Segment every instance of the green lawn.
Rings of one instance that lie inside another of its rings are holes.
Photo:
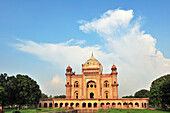
[[[143,109],[145,110],[139,109],[106,109],[108,110],[99,109],[97,113],[169,113],[165,111],[153,110]]]
[[[13,110],[5,111],[5,113],[13,113],[15,111],[20,111],[22,113],[39,113],[44,112],[57,111],[66,111],[66,109],[28,109],[26,110]]]

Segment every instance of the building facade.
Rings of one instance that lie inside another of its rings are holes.
[[[111,108],[127,108],[144,109],[148,108],[148,98],[118,98],[118,84],[119,86],[117,79],[118,71],[117,73],[117,68],[114,64],[111,68],[111,72],[108,74],[102,74],[103,68],[100,62],[94,57],[92,52],[92,55],[90,59],[85,62],[82,66],[82,74],[80,74],[76,75],[75,72],[72,72],[72,68],[69,66],[67,67],[65,75],[66,75],[66,85],[65,83],[66,91],[66,98],[64,99],[41,99],[39,105],[40,108],[51,108],[49,107],[58,108],[68,108],[70,107],[76,109],[89,109],[93,108],[96,109],[104,107],[102,106],[107,106]]]

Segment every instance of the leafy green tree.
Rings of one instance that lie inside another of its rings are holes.
[[[2,104],[2,99],[5,91],[3,87],[1,85],[0,88],[0,107]]]
[[[135,93],[135,97],[138,98],[149,98],[149,93],[151,92],[147,91],[149,90],[144,89],[140,90]]]
[[[39,86],[36,81],[35,81],[26,75],[22,75],[18,74],[16,77],[17,83],[17,87],[16,100],[16,104],[20,105],[19,106],[28,104],[29,105],[34,105],[39,103],[39,99],[41,98],[41,89],[40,91]]]
[[[131,95],[129,96],[124,96],[121,98],[134,98],[136,97]]]
[[[150,100],[150,104],[157,106],[160,106],[162,102],[163,91],[161,89],[162,84],[167,80],[170,79],[170,74],[166,75],[165,75],[153,81],[150,88],[150,97],[149,95]]]
[[[0,98],[2,106],[3,107],[5,105],[20,105],[18,106],[25,105],[34,105],[38,104],[39,100],[41,97],[41,91],[37,82],[32,79],[26,75],[21,75],[19,74],[15,76],[7,76],[7,74],[1,74],[0,77],[0,85],[3,93],[0,93]]]
[[[0,96],[1,100],[1,102],[2,108],[5,104],[6,106],[8,101],[7,94],[6,90],[8,89],[6,83],[7,85],[7,75],[5,72],[4,74],[0,74],[0,85],[3,89],[3,93],[1,93],[1,98]]]
[[[167,107],[166,104],[169,105],[170,105],[170,78],[167,80],[161,85],[160,90],[162,93],[161,99],[162,98],[161,104],[163,108],[166,108]]]
[[[50,95],[49,97],[51,100],[52,96],[52,95]]]
[[[42,92],[41,97],[42,99],[47,98],[48,98],[48,95],[47,95],[43,93]]]
[[[16,104],[16,96],[17,94],[15,93],[18,93],[17,89],[18,91],[17,86],[17,81],[15,76],[9,76],[11,77],[7,77],[7,81],[6,85],[7,89],[6,89],[8,101],[7,102],[6,101],[7,105],[12,105]]]
[[[56,95],[58,96],[54,96],[53,98],[66,98],[66,95]]]

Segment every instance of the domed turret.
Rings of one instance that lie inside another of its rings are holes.
[[[117,67],[113,64],[112,68],[111,66],[111,72],[112,70],[111,74],[115,74],[116,73],[117,75]]]
[[[70,72],[68,73],[72,72],[72,69],[69,65],[66,70],[66,72]]]
[[[93,55],[93,52],[92,55],[90,59],[85,62],[82,66],[82,71],[83,69],[84,74],[101,74],[103,70],[103,68],[101,64]]]
[[[114,63],[111,69],[113,72],[113,70],[117,70],[116,65],[115,67]]]

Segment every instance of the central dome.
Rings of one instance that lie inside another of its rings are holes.
[[[93,55],[93,52],[91,58],[84,63],[84,65],[82,65],[83,70],[86,70],[87,73],[88,69],[91,73],[94,69],[95,73],[97,69],[99,72],[100,73],[102,73],[103,68],[101,64]]]

